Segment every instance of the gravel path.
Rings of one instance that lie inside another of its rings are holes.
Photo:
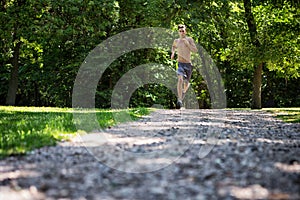
[[[132,122],[78,137],[69,142],[63,142],[54,147],[46,147],[30,152],[27,156],[15,157],[10,157],[0,161],[0,200],[17,199],[104,199],[108,200],[113,199],[216,199],[300,199],[300,124],[288,124],[276,119],[272,114],[261,111],[187,110],[158,110],[136,122]]]

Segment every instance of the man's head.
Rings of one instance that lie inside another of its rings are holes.
[[[178,27],[179,35],[183,37],[186,35],[186,26],[182,24],[179,24]]]

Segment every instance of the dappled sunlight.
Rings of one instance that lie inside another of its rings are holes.
[[[1,193],[0,196],[6,197],[4,198],[7,199],[41,199],[45,198],[44,194],[38,190],[35,186],[31,185],[27,190],[27,188],[23,188],[19,185],[18,180],[23,179],[23,180],[32,179],[37,179],[41,176],[41,172],[36,171],[37,165],[35,164],[24,163],[20,168],[14,166],[1,164],[0,167],[0,189]]]
[[[276,168],[284,172],[293,173],[299,173],[300,175],[300,164],[299,162],[295,162],[291,164],[287,164],[278,162],[277,161],[274,165]]]
[[[272,190],[262,186],[263,185],[257,184],[253,184],[255,185],[244,186],[246,187],[235,186],[231,186],[223,187],[218,190],[218,194],[221,196],[229,196],[236,199],[292,199],[292,197],[287,193],[282,192],[279,190]]]
[[[285,141],[283,140],[275,139],[261,138],[256,138],[256,141],[259,142],[271,144],[285,144]]]
[[[5,166],[1,165],[0,168],[0,182],[5,182],[5,180],[18,179],[18,178],[33,177],[37,177],[41,174],[34,170],[36,166],[37,165],[31,164],[27,164],[22,166],[24,167],[21,169],[17,169],[13,167]]]
[[[268,189],[265,188],[260,185],[250,185],[252,186],[244,187],[240,187],[234,186],[230,189],[230,193],[233,197],[241,199],[267,199],[269,195],[269,193]]]
[[[255,185],[244,186],[246,187],[234,186],[229,186],[218,190],[219,195],[224,196],[228,195],[234,198],[239,199],[290,199],[290,195],[283,193],[279,191],[274,191],[266,188],[258,184],[253,184]]]
[[[148,166],[157,165],[168,165],[172,163],[173,161],[173,160],[166,158],[159,158],[153,159],[139,158],[141,159],[137,159],[136,164]]]
[[[131,145],[135,144],[136,145],[140,145],[151,144],[157,142],[162,142],[166,141],[160,138],[152,138],[140,136],[141,137],[118,137],[118,136],[114,134],[104,133],[106,132],[101,132],[99,133],[92,133],[84,135],[81,135],[80,137],[81,143],[82,141],[84,145],[90,147],[95,147],[108,143],[112,145],[120,144],[121,143],[125,143]]]
[[[187,150],[195,145],[200,146],[199,153],[202,157],[206,156],[217,142],[217,138],[221,133],[222,129],[226,128],[224,110],[168,110],[158,109],[153,113],[148,116],[144,117],[137,121],[129,122],[116,125],[116,126],[79,136],[79,145],[87,148],[97,160],[111,167],[122,171],[135,173],[139,171],[143,173],[160,169],[170,164],[184,154]]]
[[[39,191],[38,190],[35,186],[31,186],[30,188],[26,189],[17,188],[17,190],[15,189],[11,189],[10,187],[6,187],[0,186],[1,194],[1,196],[5,197],[5,199],[10,200],[16,200],[39,199],[46,199],[45,194]]]

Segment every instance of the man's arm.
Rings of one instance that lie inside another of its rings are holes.
[[[185,40],[185,44],[187,45],[190,50],[190,51],[195,52],[199,51],[198,50],[193,39],[191,38],[189,38]]]
[[[172,50],[171,59],[173,60],[175,55],[176,47],[176,41],[175,39],[172,46]]]

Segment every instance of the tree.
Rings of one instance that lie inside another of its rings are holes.
[[[256,60],[254,64],[255,65],[253,81],[253,89],[252,104],[251,108],[256,109],[260,109],[262,108],[261,99],[261,92],[262,78],[262,74],[264,63],[264,62],[260,60]],[[258,39],[257,27],[255,19],[252,12],[252,8],[251,1],[249,0],[244,0],[245,18],[245,19],[247,23],[252,44],[255,48],[260,49],[261,45],[260,41]]]
[[[118,19],[117,12],[118,6],[116,1],[82,1],[78,0],[66,1],[40,1],[28,0],[28,1],[16,0],[18,1],[6,2],[1,6],[1,24],[3,24],[3,29],[1,29],[1,46],[4,53],[0,63],[5,67],[5,73],[10,73],[10,80],[8,86],[7,100],[7,104],[12,105],[16,105],[16,96],[18,95],[21,99],[19,103],[25,105],[30,105],[34,96],[41,105],[50,106],[70,106],[72,89],[78,68],[88,53],[92,49],[109,35],[114,29],[115,23]],[[18,88],[18,83],[22,84],[22,88]]]
[[[3,44],[4,48],[7,53],[3,58],[4,63],[7,60],[10,65],[10,76],[7,95],[6,100],[6,104],[11,105],[15,105],[17,89],[18,87],[18,76],[20,57],[20,53],[22,45],[22,39],[26,38],[28,29],[31,27],[29,21],[31,21],[32,17],[30,14],[31,10],[28,2],[22,0],[18,0],[11,3],[6,1],[2,2],[1,15],[1,24],[3,24],[2,35],[4,40],[6,44]]]
[[[294,18],[299,14],[299,9],[298,4],[294,1],[287,2],[285,1],[266,1],[263,3],[253,1],[256,5],[251,4],[251,0],[244,0],[245,17],[248,27],[251,43],[254,48],[253,50],[255,57],[253,60],[255,67],[253,82],[253,91],[252,108],[259,109],[262,107],[261,101],[261,93],[263,68],[267,68],[284,74],[286,78],[299,77],[299,57],[295,55],[299,54],[299,44],[297,44],[299,28],[299,21]],[[251,9],[254,8],[256,16],[255,18]]]

